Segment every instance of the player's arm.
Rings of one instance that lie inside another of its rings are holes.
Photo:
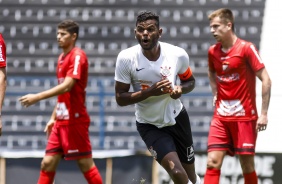
[[[261,114],[263,115],[267,115],[267,113],[270,101],[271,93],[271,80],[266,69],[264,68],[256,72],[256,76],[262,81],[262,103]]]
[[[180,85],[182,92],[182,94],[185,94],[191,92],[195,87],[195,79],[193,75],[192,71],[190,67],[188,67],[188,68],[185,72],[185,73],[178,75],[180,79]]]
[[[181,49],[177,51],[178,57],[178,76],[180,80],[180,85],[177,85],[173,87],[175,88],[171,91],[170,96],[171,98],[176,99],[180,98],[182,94],[185,94],[191,92],[195,87],[195,79],[193,75],[192,71],[189,65],[189,57],[187,53],[184,49]]]
[[[217,99],[218,90],[217,92],[216,74],[216,71],[214,67],[214,62],[213,57],[214,47],[210,47],[209,51],[208,52],[208,73],[209,83],[212,91],[213,99],[213,106],[215,106]]]
[[[256,72],[256,76],[261,80],[262,84],[262,101],[261,110],[261,114],[257,122],[257,129],[258,131],[265,130],[268,123],[267,112],[268,114],[268,109],[270,101],[271,93],[271,80],[266,69],[264,68],[263,68]]]
[[[7,68],[4,67],[0,68],[0,137],[2,133],[2,120],[1,116],[3,101],[5,96],[6,86],[7,86],[6,81],[6,69]]]
[[[116,81],[115,88],[115,94],[118,105],[123,106],[134,104],[142,101],[146,99],[151,96],[157,96],[169,93],[168,89],[172,88],[171,87],[171,83],[169,80],[165,79],[166,80],[162,80],[154,84],[146,89],[135,92],[129,92],[130,86],[130,84],[123,83],[118,81]]]
[[[50,89],[39,93],[33,94],[28,94],[19,98],[19,100],[22,104],[23,106],[27,107],[41,100],[56,96],[60,94],[62,94],[71,90],[74,85],[76,81],[76,79],[70,77],[66,77],[62,83]]]
[[[130,68],[132,65],[130,62],[130,57],[123,51],[118,55],[117,59],[115,71],[115,92],[116,102],[121,106],[131,105],[142,101],[146,99],[151,96],[157,96],[169,93],[168,89],[172,88],[171,87],[171,82],[166,79],[164,80],[159,81],[152,85],[140,90],[140,91],[133,92],[129,92],[130,88],[131,75],[131,71]]]
[[[216,76],[216,72],[209,70],[208,71],[208,75],[209,81],[213,96],[213,105],[214,107],[217,99],[217,91]]]
[[[2,106],[5,95],[6,87],[7,86],[6,79],[6,69],[7,68],[3,67],[1,68],[0,69],[0,114],[2,111]]]
[[[183,73],[178,75],[178,76],[180,79],[180,85],[178,85],[174,86],[174,88],[170,93],[170,97],[174,99],[176,99],[180,98],[182,94],[185,94],[191,92],[195,87],[195,79],[192,73],[192,71],[190,67],[188,67],[188,69]]]
[[[217,95],[217,91],[216,76],[216,72],[208,70],[208,76],[210,84],[210,85],[212,91],[212,93],[215,97]]]
[[[56,120],[56,114],[57,104],[54,108],[54,109],[51,115],[50,119],[47,123],[45,127],[44,132],[46,132],[46,134],[47,138],[48,138],[51,132]]]
[[[55,121],[56,120],[56,116],[57,104],[56,104],[54,108],[49,121]]]

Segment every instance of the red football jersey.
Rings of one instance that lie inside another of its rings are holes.
[[[76,82],[72,88],[71,91],[58,95],[57,107],[56,112],[56,119],[60,121],[60,123],[89,123],[90,119],[85,105],[86,95],[86,90],[88,78],[88,60],[86,55],[84,51],[79,48],[75,47],[70,51],[67,55],[61,54],[58,59],[57,70],[57,74],[58,84],[62,83],[67,76],[76,79]]]
[[[216,72],[216,81],[218,93],[217,96],[217,100],[214,113],[214,116],[223,120],[238,121],[244,121],[255,120],[258,118],[256,104],[256,72],[261,69],[264,68],[264,64],[262,62],[257,50],[253,44],[244,40],[238,38],[234,46],[226,53],[221,50],[221,43],[218,43],[210,47],[208,54],[209,70]]]
[[[6,67],[6,47],[5,42],[2,36],[2,34],[0,34],[0,67]]]

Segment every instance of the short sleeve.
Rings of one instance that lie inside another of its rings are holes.
[[[245,54],[247,58],[247,61],[250,65],[253,71],[255,71],[255,72],[265,67],[263,62],[262,61],[262,60],[256,47],[252,44],[248,44],[245,48]]]
[[[178,62],[179,60],[178,65],[178,69],[179,67],[178,73],[179,75],[183,74],[188,70],[189,66],[189,57],[187,53],[184,49],[181,48],[180,47],[178,52],[179,54],[178,58],[179,56]]]
[[[6,46],[4,40],[0,34],[0,67],[6,67]]]
[[[125,53],[123,52],[124,51],[120,52],[118,56],[116,61],[115,74],[115,79],[116,81],[124,83],[129,84],[131,83],[130,70],[131,64],[132,66],[131,61],[129,57],[126,57]]]
[[[70,59],[69,64],[68,70],[67,72],[67,76],[77,79],[80,79],[83,71],[85,67],[84,67],[87,63],[87,59],[85,53],[80,50],[75,50],[71,55],[69,59]]]
[[[215,70],[213,59],[214,57],[213,56],[213,52],[214,46],[213,46],[209,48],[208,53],[208,70],[214,72]]]

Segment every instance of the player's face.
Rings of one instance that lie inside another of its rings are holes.
[[[71,35],[66,29],[58,29],[57,32],[57,41],[60,48],[68,48],[69,46],[74,44],[75,40],[74,34]]]
[[[215,39],[219,42],[225,41],[224,40],[224,39],[227,34],[225,33],[228,33],[231,29],[231,23],[227,23],[227,24],[222,21],[219,17],[216,17],[211,20],[210,21],[210,31],[213,35]]]
[[[141,46],[144,50],[150,50],[154,48],[157,45],[159,37],[161,36],[162,30],[163,29],[158,29],[158,27],[156,25],[156,21],[154,20],[146,20],[146,21],[138,23],[135,29],[135,36]]]

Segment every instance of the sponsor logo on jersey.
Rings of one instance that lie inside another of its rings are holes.
[[[237,73],[232,73],[234,74],[230,74],[218,76],[217,77],[220,82],[227,82],[238,81],[240,79],[240,75]]]
[[[227,57],[222,57],[219,59],[224,60],[225,60],[230,58],[230,56],[225,56]]]
[[[245,110],[239,99],[235,99],[237,100],[221,100],[219,103],[219,107],[217,109],[217,113],[222,116],[245,116]]]
[[[187,147],[187,160],[190,161],[194,158],[194,149],[192,144],[190,147]]]
[[[137,72],[142,70],[146,68],[139,68],[141,69],[136,68],[136,70]]]
[[[75,153],[80,151],[77,149],[75,150],[68,150],[68,153]]]
[[[254,145],[250,143],[243,143],[243,147],[253,147]]]

